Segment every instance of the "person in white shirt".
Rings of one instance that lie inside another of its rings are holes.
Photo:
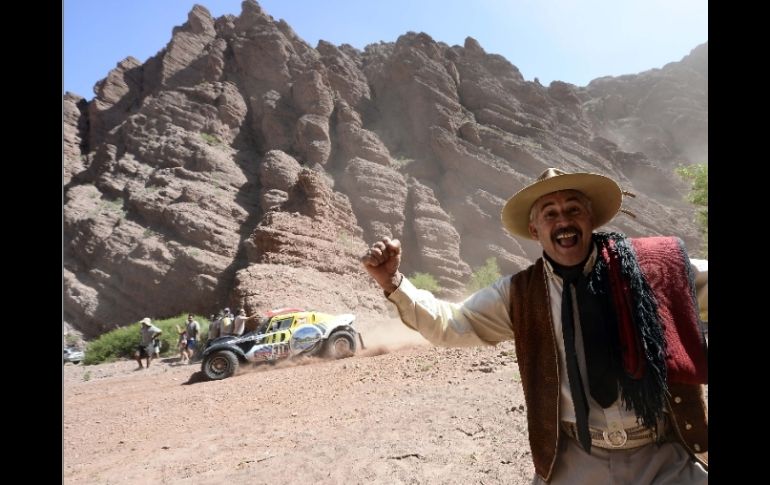
[[[235,318],[233,324],[233,335],[239,336],[244,333],[245,327],[246,322],[252,319],[260,317],[257,314],[247,318],[246,314],[245,309],[241,308],[238,312],[238,314]]]
[[[150,318],[145,317],[140,322],[141,326],[140,331],[141,340],[134,353],[134,357],[138,363],[138,369],[142,369],[143,367],[141,360],[143,356],[146,360],[146,366],[148,369],[155,354],[155,340],[163,333],[160,329],[152,324]]]
[[[544,256],[520,273],[502,278],[457,304],[436,299],[429,291],[416,289],[400,271],[401,243],[386,237],[372,244],[362,259],[363,266],[394,303],[404,324],[417,331],[434,344],[446,346],[492,345],[514,339],[527,409],[530,446],[535,472],[533,483],[707,483],[707,412],[703,398],[703,384],[707,383],[706,344],[699,329],[694,272],[680,239],[661,237],[631,239],[616,233],[593,232],[611,220],[620,209],[623,194],[617,182],[600,174],[568,173],[549,168],[535,182],[510,197],[501,214],[504,227],[515,236],[540,241]]]

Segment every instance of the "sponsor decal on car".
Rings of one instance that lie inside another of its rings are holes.
[[[240,337],[233,337],[228,340],[215,339],[208,343],[203,355],[202,370],[209,379],[221,379],[234,375],[240,365],[248,362],[255,363],[271,362],[297,355],[330,355],[326,339],[338,331],[350,334],[348,340],[359,334],[351,327],[356,317],[352,314],[335,315],[312,311],[305,311],[288,308],[269,312],[266,317],[260,320],[260,327]],[[350,354],[354,354],[356,350],[355,341],[350,344]],[[224,361],[228,364],[227,369],[217,364]]]

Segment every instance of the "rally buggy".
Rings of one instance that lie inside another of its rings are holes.
[[[352,326],[355,316],[351,314],[332,315],[314,311],[287,308],[272,311],[262,318],[258,328],[241,336],[223,336],[209,341],[202,354],[202,371],[208,379],[217,380],[232,376],[242,362],[259,364],[302,355],[325,357],[334,359],[352,356],[357,351],[358,343],[364,348],[362,336]]]

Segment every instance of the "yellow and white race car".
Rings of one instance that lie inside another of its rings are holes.
[[[295,308],[283,308],[270,312],[262,318],[258,329],[240,336],[224,336],[214,339],[208,343],[202,354],[202,371],[209,379],[216,380],[232,376],[236,371],[241,363],[263,363],[304,355],[318,356],[335,359],[354,355],[358,347],[358,342],[364,348],[363,339],[353,326],[355,316],[351,314],[334,315],[313,311],[306,311]]]

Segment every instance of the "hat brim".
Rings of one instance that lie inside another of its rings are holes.
[[[501,213],[501,218],[503,226],[514,235],[528,239],[533,239],[529,232],[529,216],[532,205],[541,197],[550,193],[563,190],[576,190],[581,192],[591,200],[594,229],[606,224],[615,216],[621,207],[622,197],[622,192],[618,184],[610,178],[599,174],[587,173],[576,173],[556,176],[534,183],[524,188],[508,199]]]

